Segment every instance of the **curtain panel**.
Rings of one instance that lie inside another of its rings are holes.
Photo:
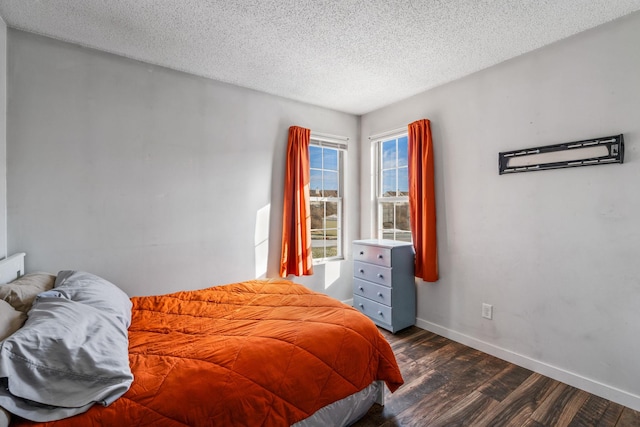
[[[415,262],[415,276],[419,277],[428,282],[435,282],[439,279],[436,231],[436,213],[434,175],[434,163],[430,120],[424,119],[408,124],[408,162],[410,219],[413,242],[416,255]]]
[[[309,184],[310,180],[310,158],[309,154],[310,130],[292,125],[289,130],[285,178],[283,216],[282,245],[280,271],[280,276],[285,277],[290,274],[299,276],[313,274],[311,241],[310,200]]]

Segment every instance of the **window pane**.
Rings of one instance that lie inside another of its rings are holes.
[[[338,172],[324,171],[323,175],[324,177],[324,197],[338,197]]]
[[[322,197],[322,170],[313,170],[313,168],[310,172],[310,197]]]
[[[316,259],[325,258],[324,253],[324,247],[320,244],[319,243],[317,247],[316,245],[316,241],[312,241],[313,246],[312,247],[312,258]]]
[[[313,238],[314,232],[319,230],[321,235],[323,234],[324,214],[324,202],[311,201],[310,204],[311,231]]]
[[[394,203],[385,202],[381,203],[382,219],[382,230],[392,230],[395,228],[394,223]]]
[[[398,191],[400,196],[408,196],[408,167],[398,168]]]
[[[311,223],[312,257],[315,258],[324,258],[324,243],[325,239],[324,230],[325,202],[310,202],[311,218]]]
[[[408,166],[408,144],[407,135],[398,139],[398,167]]]
[[[338,244],[337,240],[326,240],[325,243],[325,257],[333,257],[338,256]]]
[[[382,165],[383,169],[393,168],[396,167],[396,140],[395,139],[391,140],[382,142]]]
[[[382,197],[396,197],[396,169],[392,169],[383,172],[382,179]]]
[[[327,234],[328,234],[332,231],[334,237],[337,237],[336,229],[338,228],[338,202],[326,202],[325,205],[326,212],[325,221],[325,226]],[[332,228],[333,230],[328,230]]]
[[[324,258],[324,249],[325,251],[324,244],[325,241],[320,230],[319,234],[314,234],[312,231],[312,258]]]
[[[396,224],[395,228],[398,230],[410,232],[411,229],[410,225],[409,208],[409,203],[397,203],[395,206],[395,216]]]
[[[397,232],[396,235],[395,240],[407,242],[411,242],[412,241],[411,237],[411,233],[401,232]]]
[[[323,148],[324,163],[323,166],[324,169],[329,170],[338,171],[338,150],[334,149],[327,148]]]
[[[395,236],[393,232],[383,232],[382,237],[384,239],[395,240]]]
[[[310,162],[310,167],[313,168],[318,168],[316,169],[322,168],[322,147],[311,145],[309,146]]]

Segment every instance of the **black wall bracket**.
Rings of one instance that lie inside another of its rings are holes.
[[[611,136],[587,140],[558,144],[504,152],[499,152],[499,175],[504,174],[542,170],[596,165],[612,163],[623,163],[624,157],[624,141],[623,134]]]

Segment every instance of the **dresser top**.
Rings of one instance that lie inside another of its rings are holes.
[[[375,246],[381,247],[385,247],[389,248],[407,246],[412,246],[412,242],[407,242],[391,240],[383,239],[366,239],[362,240],[354,240],[353,243],[356,244]]]

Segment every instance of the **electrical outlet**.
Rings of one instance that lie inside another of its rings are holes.
[[[493,311],[493,306],[489,304],[483,303],[482,306],[482,317],[488,319],[492,319]]]

